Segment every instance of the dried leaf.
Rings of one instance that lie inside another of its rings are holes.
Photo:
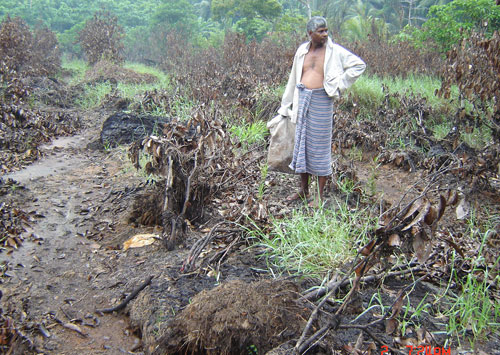
[[[414,201],[409,205],[406,208],[406,212],[405,214],[402,218],[403,220],[410,217],[411,216],[418,210],[419,210],[423,203],[423,200],[421,199],[417,199],[419,200]]]
[[[138,234],[123,243],[123,250],[125,251],[129,249],[130,248],[135,248],[153,244],[155,240],[159,239],[159,236],[156,234]]]
[[[364,256],[368,256],[371,252],[374,246],[375,246],[376,240],[374,239],[371,241],[365,246],[361,249],[360,254]]]
[[[425,202],[422,206],[419,213],[418,214],[407,226],[402,229],[402,231],[408,230],[409,229],[416,224],[420,222],[424,219],[428,212],[431,206],[430,202],[427,200],[425,200]]]
[[[467,203],[465,198],[462,198],[460,202],[456,209],[456,211],[457,219],[460,220],[464,219],[469,213],[470,208],[468,203]]]
[[[437,207],[433,206],[431,206],[428,212],[425,216],[424,221],[427,225],[431,225],[438,220],[438,212]]]
[[[425,231],[421,230],[420,232],[415,234],[413,238],[413,248],[419,262],[422,263],[426,261],[430,254],[431,250],[432,243],[429,241],[425,233]]]
[[[361,350],[363,343],[363,332],[360,332],[360,333],[357,339],[356,343],[354,347],[354,351],[355,350],[361,351]]]
[[[437,221],[440,220],[443,215],[446,208],[447,204],[446,198],[442,195],[440,195],[440,200],[437,209],[438,213],[437,217]]]
[[[399,292],[392,308],[392,313],[390,318],[394,318],[398,316],[402,309],[403,304],[404,294],[403,290],[399,291]]]
[[[393,318],[390,318],[385,321],[386,330],[386,334],[390,335],[391,334],[396,330],[399,324],[398,320]]]
[[[457,203],[458,197],[458,193],[454,190],[450,190],[449,192],[448,190],[446,201],[447,199],[446,204],[449,206],[451,206]]]
[[[401,240],[398,234],[393,234],[389,236],[388,241],[388,245],[391,246],[401,246]]]
[[[62,324],[62,326],[68,329],[72,330],[76,332],[84,337],[88,336],[87,335],[80,327],[75,324],[71,323],[66,323]]]
[[[440,238],[445,241],[457,251],[461,257],[465,259],[465,255],[464,253],[459,246],[450,239],[448,238]]]

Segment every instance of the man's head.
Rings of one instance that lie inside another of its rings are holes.
[[[320,16],[314,16],[307,22],[306,29],[308,34],[315,31],[319,28],[327,28],[327,22],[325,18]]]
[[[306,29],[311,41],[313,45],[317,47],[321,47],[327,42],[328,38],[328,31],[326,19],[324,17],[316,16],[310,19],[307,24]]]

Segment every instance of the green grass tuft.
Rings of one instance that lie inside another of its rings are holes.
[[[264,142],[266,137],[269,133],[265,121],[256,121],[251,123],[243,123],[231,126],[229,130],[233,137],[237,138],[244,148],[246,149],[250,146],[255,143],[259,143]]]
[[[321,208],[312,210],[295,210],[291,217],[274,221],[270,233],[266,234],[258,228],[251,230],[250,234],[260,239],[258,245],[265,248],[268,262],[282,270],[313,276],[321,276],[327,274],[331,269],[340,265],[353,258],[356,253],[356,244],[361,244],[365,237],[367,231],[372,228],[372,224],[363,211],[351,211],[344,203],[338,203],[335,208]]]

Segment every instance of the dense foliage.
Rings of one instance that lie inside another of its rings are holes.
[[[183,33],[185,40],[198,45],[205,46],[222,43],[224,31],[230,30],[242,33],[248,38],[261,40],[265,37],[284,33],[288,36],[304,33],[304,25],[309,15],[323,15],[329,19],[330,27],[334,35],[359,40],[366,40],[371,31],[372,24],[377,23],[378,30],[397,35],[405,26],[428,26],[425,37],[420,36],[421,40],[442,36],[443,29],[434,29],[437,25],[455,32],[455,24],[464,23],[463,12],[470,12],[472,21],[475,25],[477,16],[483,13],[490,21],[489,30],[495,30],[497,9],[492,6],[493,0],[456,1],[442,0],[359,0],[355,1],[347,0],[253,0],[249,1],[233,0],[141,0],[134,1],[92,0],[84,2],[72,0],[50,0],[28,1],[4,0],[0,5],[0,18],[9,15],[13,17],[19,16],[30,26],[43,24],[57,33],[61,48],[67,53],[79,54],[80,49],[77,44],[78,34],[83,28],[85,24],[96,12],[107,11],[117,18],[118,22],[126,34],[127,54],[132,58],[137,58],[158,60],[158,54],[152,52],[141,54],[146,44],[149,46],[158,44],[158,35],[165,37],[167,33],[173,30]],[[425,24],[428,17],[434,18],[434,24]],[[466,8],[459,10],[463,3],[468,4]]]
[[[473,31],[483,33],[487,36],[491,36],[496,31],[500,30],[500,7],[496,4],[495,0],[456,0],[443,6],[434,6],[429,9],[429,19],[423,24],[421,29],[407,29],[406,32],[411,32],[409,36],[418,46],[426,46],[429,40],[433,41],[438,47],[440,51],[445,52],[464,38],[468,38]]]

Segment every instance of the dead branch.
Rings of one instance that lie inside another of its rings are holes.
[[[133,299],[138,295],[140,291],[142,291],[145,287],[149,285],[154,276],[153,275],[148,277],[145,281],[130,293],[125,299],[125,300],[118,305],[114,307],[97,310],[94,312],[99,313],[110,313],[121,310],[122,309]]]
[[[185,259],[181,268],[181,272],[189,271],[195,264],[196,260],[201,253],[204,248],[211,242],[214,237],[215,232],[219,227],[225,223],[234,223],[229,221],[223,220],[214,225],[207,236],[196,241],[193,245],[186,259]]]

